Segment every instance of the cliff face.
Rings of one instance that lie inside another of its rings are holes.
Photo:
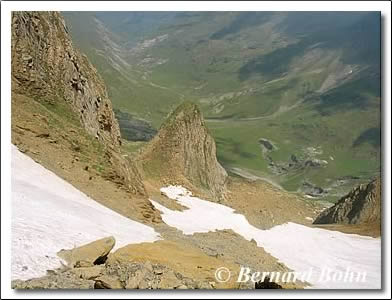
[[[117,171],[118,175],[132,192],[140,194],[146,193],[136,168],[122,158],[120,151],[121,139],[119,126],[113,112],[104,83],[97,71],[89,62],[86,56],[79,53],[73,46],[64,21],[60,13],[56,12],[12,12],[12,94],[25,95],[32,99],[43,102],[49,105],[59,102],[67,103],[88,133],[96,138],[105,148],[110,161]]]
[[[223,197],[227,177],[227,173],[217,160],[215,142],[209,133],[206,127],[201,113],[197,106],[191,103],[186,102],[179,106],[169,117],[161,127],[158,133],[143,152],[141,156],[144,169],[147,173],[156,177],[168,184],[183,184],[188,182],[195,187],[210,193],[215,199],[219,199]]]
[[[12,16],[12,89],[20,93],[47,98],[49,102],[59,98],[70,104],[79,117],[82,123],[88,132],[107,144],[116,147],[121,144],[120,130],[113,113],[111,103],[108,97],[104,83],[93,66],[89,62],[86,57],[74,49],[63,19],[59,12],[14,12]]]
[[[325,210],[318,216],[314,222],[314,224],[330,224],[334,223],[351,224],[374,223],[381,223],[381,179],[379,177],[366,185],[363,184],[354,189],[340,200],[333,206]]]

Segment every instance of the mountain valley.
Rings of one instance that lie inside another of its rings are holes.
[[[334,13],[316,14],[276,12],[29,12],[12,12],[11,136],[12,150],[12,288],[18,289],[255,289],[258,282],[239,283],[235,280],[244,266],[260,271],[305,272],[311,268],[317,277],[326,263],[339,270],[345,267],[368,271],[368,281],[349,283],[320,283],[312,276],[303,281],[278,283],[285,289],[322,288],[381,288],[381,179],[366,186],[381,171],[381,108],[379,42],[376,31],[380,16],[375,13]],[[221,267],[228,268],[232,277],[224,282],[216,273]],[[341,221],[353,205],[357,214],[354,222]],[[325,226],[316,221],[325,215],[329,217]],[[368,227],[365,219],[376,224]]]
[[[355,185],[367,182],[380,172],[380,43],[379,36],[380,16],[376,13],[337,13],[233,12],[228,13],[208,12],[121,12],[117,13],[89,12],[78,13],[66,12],[64,16],[76,45],[85,53],[102,74],[115,108],[148,122],[157,130],[168,115],[184,100],[191,101],[199,105],[217,145],[218,160],[227,170],[236,168],[270,180],[287,190],[325,201],[335,202]],[[270,140],[277,146],[266,155],[259,143],[260,138]],[[292,157],[302,158],[303,163],[293,163]],[[324,162],[320,164],[305,163],[310,160]],[[315,187],[309,191],[308,185]],[[317,194],[313,190],[323,190]]]

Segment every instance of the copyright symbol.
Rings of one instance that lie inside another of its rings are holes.
[[[225,282],[229,281],[230,277],[231,277],[231,273],[229,269],[225,267],[221,267],[217,269],[215,273],[215,277],[217,281],[222,283]]]

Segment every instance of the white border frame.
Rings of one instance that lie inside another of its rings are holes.
[[[351,298],[362,299],[391,297],[390,277],[391,271],[391,244],[390,240],[391,218],[390,212],[391,200],[390,178],[391,170],[391,91],[390,87],[391,77],[391,18],[390,3],[386,1],[259,1],[212,1],[208,2],[198,1],[136,1],[132,2],[114,1],[91,2],[87,1],[61,1],[55,2],[33,1],[3,2],[1,4],[1,162],[1,255],[1,298],[37,298],[41,299],[52,298],[84,298],[88,299],[97,297],[108,298],[144,298],[157,297],[166,298],[213,298],[222,297],[230,299],[239,297],[258,298],[263,295],[267,297],[304,299],[319,298]],[[315,290],[297,291],[288,290],[277,294],[272,291],[242,291],[238,292],[228,291],[218,291],[212,292],[195,291],[191,293],[164,291],[159,293],[144,291],[135,292],[129,291],[122,292],[84,291],[70,291],[62,290],[53,292],[45,291],[21,291],[17,292],[11,289],[10,276],[11,207],[10,203],[11,187],[10,175],[11,171],[10,160],[11,120],[11,77],[11,49],[10,45],[11,35],[11,13],[14,10],[102,11],[247,11],[381,11],[384,20],[383,45],[383,102],[383,150],[383,176],[384,188],[383,193],[384,207],[383,237],[384,291],[319,291]]]

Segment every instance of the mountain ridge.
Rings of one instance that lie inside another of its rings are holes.
[[[343,224],[362,224],[381,225],[381,178],[378,177],[366,185],[363,184],[353,189],[350,193],[343,197],[333,206],[325,210],[315,219],[314,224],[332,224],[336,223]]]

